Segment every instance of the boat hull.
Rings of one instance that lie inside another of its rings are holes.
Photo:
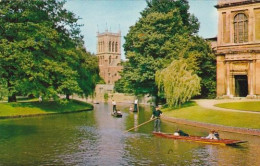
[[[112,113],[111,115],[118,118],[122,117],[122,114],[120,113]]]
[[[203,143],[211,144],[224,145],[231,145],[229,146],[236,145],[242,143],[248,142],[246,141],[235,140],[227,139],[218,139],[220,140],[213,139],[209,139],[197,136],[176,136],[172,134],[168,133],[154,132],[153,133],[154,135],[166,138],[173,139],[178,139],[183,140],[196,142]]]

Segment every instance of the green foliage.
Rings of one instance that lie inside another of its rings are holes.
[[[189,6],[188,1],[184,0],[178,0],[174,1],[170,0],[151,0],[147,1],[148,6],[141,14],[142,16],[134,26],[130,27],[129,33],[126,35],[124,47],[128,61],[124,63],[124,69],[121,74],[121,79],[116,83],[115,87],[117,91],[138,94],[149,94],[155,96],[158,94],[158,89],[155,83],[155,73],[159,70],[166,68],[173,60],[186,59],[189,66],[186,68],[195,72],[201,78],[201,96],[206,97],[204,96],[214,95],[215,85],[215,58],[210,49],[209,45],[202,39],[196,36],[199,26],[198,20],[188,12]]]
[[[108,93],[106,93],[105,92],[104,97],[105,102],[107,102],[109,97]]]
[[[29,1],[25,0],[14,1],[4,0],[0,2],[0,79],[6,82],[9,95],[9,101],[15,101],[15,95],[18,94],[24,95],[33,94],[36,96],[40,95],[46,98],[50,98],[57,99],[59,94],[70,95],[74,93],[88,95],[92,93],[93,86],[98,78],[96,73],[97,67],[93,67],[97,63],[92,63],[93,59],[83,48],[83,42],[77,22],[78,18],[72,13],[63,8],[65,1],[47,0],[44,1],[40,0]],[[87,81],[86,86],[81,82]]]
[[[160,71],[156,71],[156,82],[158,85],[159,92],[161,91],[165,92],[163,94],[166,99],[168,106],[172,107],[175,106],[180,105],[188,101],[194,96],[199,94],[200,90],[200,78],[195,74],[194,74],[192,70],[188,70],[188,66],[186,62],[183,60],[174,60],[168,67]]]
[[[8,95],[8,91],[4,83],[0,83],[0,100],[3,100],[5,96],[6,97]]]

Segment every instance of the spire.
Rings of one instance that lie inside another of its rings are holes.
[[[121,34],[121,32],[120,23],[119,26],[118,33]]]
[[[99,28],[97,23],[97,34],[99,34]]]

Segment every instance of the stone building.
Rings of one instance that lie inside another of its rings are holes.
[[[113,84],[120,78],[119,71],[122,70],[121,61],[121,32],[116,33],[108,32],[107,30],[103,33],[97,33],[97,39],[98,37],[97,44],[97,54],[99,61],[100,76],[105,80],[106,84]]]
[[[219,15],[218,22],[218,32],[216,52],[217,64],[217,97],[244,97],[253,98],[260,97],[260,0],[219,0],[216,6]]]

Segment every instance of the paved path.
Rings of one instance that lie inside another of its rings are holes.
[[[250,99],[201,99],[197,100],[194,100],[198,105],[205,108],[217,110],[224,111],[236,112],[245,113],[260,114],[260,112],[249,111],[245,111],[232,109],[222,108],[214,106],[216,104],[231,102],[239,102],[256,101],[260,101],[259,99],[254,99],[256,100]]]

